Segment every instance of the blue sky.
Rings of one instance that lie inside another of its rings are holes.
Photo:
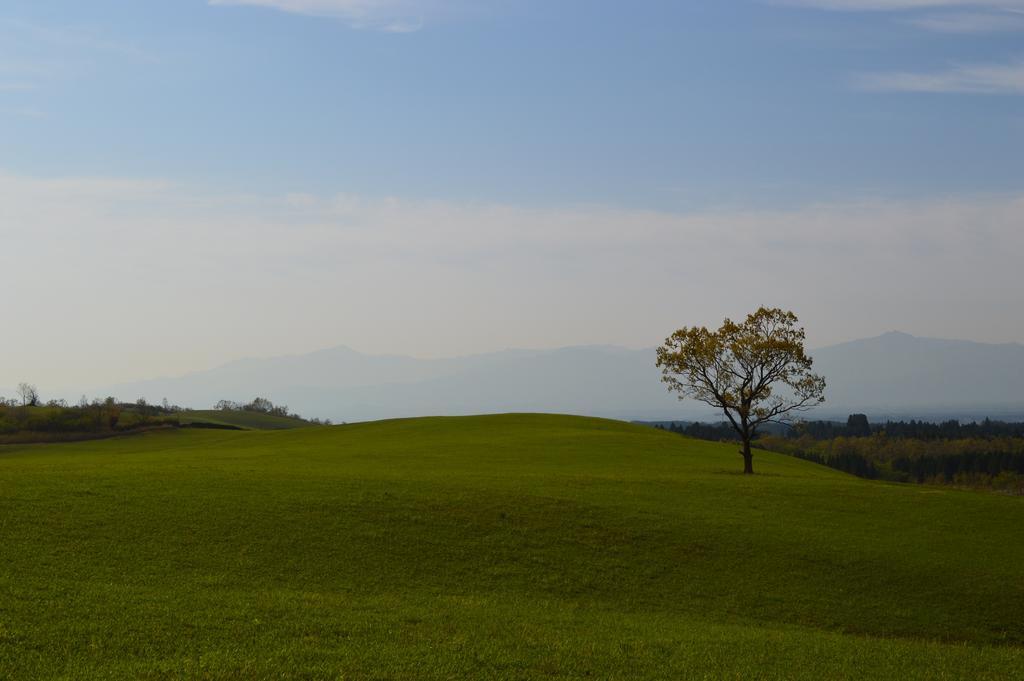
[[[652,347],[677,326],[737,316],[764,302],[800,312],[813,343],[823,344],[890,330],[1000,342],[1024,340],[1016,255],[1024,245],[1024,0],[835,0],[676,2],[397,0],[4,1],[0,15],[0,268],[27,284],[8,314],[35,330],[0,360],[0,386],[31,378],[44,383],[98,384],[197,369],[241,356],[305,351],[344,343],[365,350],[429,356],[595,342]],[[191,304],[154,310],[151,300],[172,291]],[[67,295],[87,283],[110,297]]]
[[[2,159],[7,170],[42,175],[87,174],[172,177],[235,190],[345,191],[368,195],[539,203],[590,202],[671,209],[717,206],[758,207],[855,196],[910,196],[1017,189],[1024,177],[1024,13],[996,11],[982,3],[899,11],[830,11],[813,7],[730,0],[719,2],[359,2],[320,0],[253,3],[308,10],[322,17],[238,3],[175,2],[15,2],[5,2],[0,18],[0,89]],[[881,85],[894,74],[934,75],[976,67],[1006,67],[1016,78],[985,93],[906,92],[912,83]],[[926,22],[957,20],[986,17],[996,30],[934,30]],[[864,5],[959,4],[879,2]]]

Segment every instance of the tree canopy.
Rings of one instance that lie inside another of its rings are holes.
[[[761,307],[739,324],[726,318],[717,330],[700,327],[684,327],[673,333],[657,351],[657,366],[662,369],[662,379],[671,391],[678,393],[681,399],[692,398],[721,410],[743,441],[744,473],[752,473],[751,441],[763,423],[787,421],[791,414],[808,409],[824,401],[825,379],[812,371],[813,360],[804,350],[805,332],[794,313],[777,308]]]

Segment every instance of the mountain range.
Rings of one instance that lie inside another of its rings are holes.
[[[405,356],[364,354],[343,346],[307,354],[235,361],[212,369],[181,376],[116,385],[103,392],[124,398],[142,396],[153,402],[166,397],[170,402],[204,409],[223,399],[241,401],[262,395],[303,415],[348,422],[407,416],[527,411],[571,413],[625,419],[717,420],[719,415],[698,402],[681,402],[666,392],[654,363],[654,348],[639,350],[610,346],[581,346],[547,350],[514,350],[444,359],[422,359]],[[856,410],[875,418],[1024,418],[1024,346],[914,337],[897,331],[874,337],[812,350],[816,370],[827,378],[826,404],[811,414],[811,418],[841,418]]]

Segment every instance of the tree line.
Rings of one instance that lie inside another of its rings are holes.
[[[66,440],[100,437],[158,427],[186,427],[179,418],[179,414],[190,410],[170,403],[165,397],[159,404],[152,404],[141,398],[133,402],[123,402],[112,396],[90,399],[83,395],[76,405],[61,399],[42,400],[36,387],[27,383],[20,383],[15,398],[0,397],[0,443]],[[306,419],[289,411],[288,406],[278,405],[263,397],[258,397],[244,403],[222,400],[215,405],[216,410],[256,412],[289,418],[320,425],[331,425],[331,420]]]
[[[141,399],[133,403],[119,402],[115,397],[97,398],[90,401],[83,396],[77,405],[70,405],[64,400],[50,400],[44,403],[38,397],[34,400],[8,399],[0,398],[0,441],[26,441],[56,439],[74,439],[80,435],[98,436],[160,426],[177,425],[177,420],[171,407],[150,405]]]
[[[954,439],[925,439],[902,436],[890,436],[884,430],[865,437],[838,436],[830,439],[815,439],[807,435],[795,437],[766,436],[758,443],[760,447],[814,461],[864,477],[917,483],[946,484],[975,487],[989,487],[1024,494],[1024,438],[1008,436],[988,437],[961,437]]]
[[[221,400],[216,403],[215,409],[219,411],[244,411],[296,419],[318,425],[332,425],[331,419],[306,418],[291,412],[286,405],[275,405],[271,400],[261,397],[257,397],[248,403],[244,403],[227,400]]]
[[[989,419],[963,424],[956,421],[933,423],[922,421],[889,421],[878,425],[869,424],[865,415],[851,415],[846,424],[822,421],[798,423],[775,433],[761,435],[756,441],[757,447],[811,461],[864,478],[916,483],[940,484],[988,488],[1024,495],[1024,423],[1008,423]],[[728,423],[672,424],[655,426],[691,437],[717,441],[737,441],[738,437]]]
[[[841,436],[848,437],[865,437],[878,433],[884,433],[891,438],[903,438],[929,441],[938,440],[953,440],[977,438],[1024,437],[1024,422],[1007,422],[989,419],[962,423],[957,420],[948,420],[940,422],[932,422],[920,420],[897,421],[889,420],[879,424],[870,424],[865,414],[851,414],[845,424],[827,421],[811,421],[794,424],[790,429],[794,436],[807,435],[817,440],[826,440]]]

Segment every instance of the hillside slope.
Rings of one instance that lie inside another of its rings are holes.
[[[313,679],[584,678],[1010,678],[1024,667],[1024,586],[1019,577],[1024,504],[1017,498],[867,482],[778,454],[757,453],[757,476],[740,476],[736,449],[612,421],[542,414],[406,420],[282,431],[174,431],[100,442],[0,448],[0,668],[12,678],[309,678]]]
[[[251,411],[237,410],[188,410],[176,413],[179,423],[186,425],[208,423],[216,425],[223,425],[246,429],[265,430],[280,430],[309,427],[313,424],[296,417],[284,416]]]

